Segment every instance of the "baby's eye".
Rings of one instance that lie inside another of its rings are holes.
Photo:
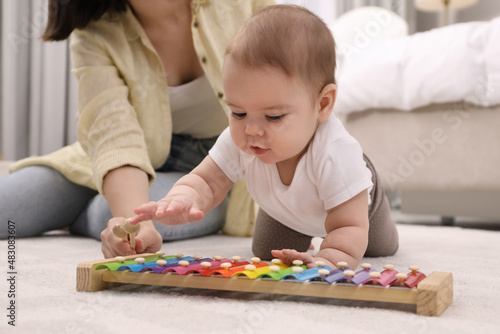
[[[277,116],[266,116],[266,118],[270,121],[277,121],[281,119],[284,115],[279,115]]]
[[[237,119],[243,119],[246,115],[246,113],[242,113],[234,112],[233,110],[232,115],[233,117]]]

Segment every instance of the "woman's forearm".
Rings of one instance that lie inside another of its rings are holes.
[[[114,225],[123,223],[123,218],[135,217],[134,209],[144,203],[149,202],[149,185],[148,174],[142,170],[138,168],[130,166],[123,166],[107,173],[103,181],[103,195],[108,203],[114,218],[108,221],[107,226],[101,233],[102,247],[103,254],[108,258],[119,255],[139,253],[156,252],[161,248],[162,238],[155,228],[152,221],[143,221],[140,228],[135,236],[135,249],[131,249],[132,244],[129,245],[114,234],[113,229]]]
[[[135,215],[133,210],[137,207],[149,201],[149,181],[147,173],[138,168],[130,166],[124,166],[108,172],[103,181],[103,194],[111,210],[112,215],[115,217],[123,217],[127,218]]]

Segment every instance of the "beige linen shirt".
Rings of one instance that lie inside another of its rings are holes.
[[[156,51],[131,10],[113,15],[104,15],[101,19],[91,22],[84,30],[75,30],[71,36],[70,45],[74,73],[79,81],[78,103],[79,107],[78,142],[45,156],[27,158],[13,164],[11,172],[32,165],[43,165],[51,167],[63,174],[70,181],[102,192],[103,177],[111,170],[127,165],[138,167],[148,173],[151,183],[155,176],[155,169],[161,167],[169,155],[172,127],[167,84],[162,63]],[[192,33],[195,49],[208,80],[226,110],[223,100],[223,91],[221,75],[225,48],[243,22],[262,7],[273,4],[273,0],[220,0],[214,1],[192,0]],[[222,111],[220,117],[228,117]]]

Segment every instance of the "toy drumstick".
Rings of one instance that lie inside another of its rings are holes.
[[[127,233],[124,230],[122,225],[121,224],[117,224],[115,225],[114,225],[112,230],[114,235],[126,242],[128,241],[127,237]]]
[[[130,223],[128,219],[123,223],[123,230],[129,235],[130,241],[130,245],[133,250],[135,250],[135,234],[139,228],[139,224],[133,225]]]
[[[118,224],[114,225],[112,230],[114,235],[122,239],[123,241],[128,242],[130,238],[130,247],[135,250],[135,234],[139,228],[139,224],[133,225],[127,220],[122,224]],[[129,238],[126,238],[128,234]]]

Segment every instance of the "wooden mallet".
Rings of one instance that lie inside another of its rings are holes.
[[[113,228],[112,230],[114,235],[122,239],[122,240],[126,242],[130,240],[130,247],[135,250],[135,234],[139,228],[139,224],[133,225],[128,221],[130,220],[124,220],[126,221],[122,224],[116,224]],[[128,239],[127,237],[128,234]]]

